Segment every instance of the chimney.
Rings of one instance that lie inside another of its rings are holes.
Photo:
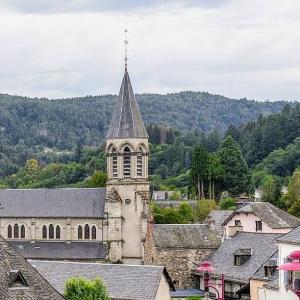
[[[243,226],[229,226],[228,235],[228,237],[231,237],[236,236],[234,235],[238,232],[242,232],[243,230]]]

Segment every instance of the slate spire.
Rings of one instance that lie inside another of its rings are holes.
[[[134,95],[129,76],[127,69],[127,66],[125,66],[125,71],[117,102],[114,110],[109,128],[106,137],[107,139],[122,138],[149,138],[139,110],[137,102]]]

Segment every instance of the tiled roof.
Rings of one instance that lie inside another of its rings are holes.
[[[23,257],[0,236],[0,256],[1,260],[0,277],[0,299],[39,299],[64,300],[63,296],[52,287]],[[18,282],[14,287],[13,282],[19,275],[19,277],[24,285],[25,290]]]
[[[29,241],[9,241],[10,244],[17,250],[27,259],[35,259],[58,260],[93,260],[91,261],[100,260],[105,260],[106,256],[106,247],[101,242],[71,241],[73,242],[57,241],[40,241],[33,243]]]
[[[104,207],[106,195],[106,188],[59,188],[57,189],[8,189],[0,190],[0,217],[71,217],[94,218],[104,218]]]
[[[214,223],[214,229],[221,237],[223,234],[222,223],[231,215],[232,211],[228,210],[215,210],[211,211],[205,220],[204,223],[209,224],[212,220]]]
[[[204,248],[217,248],[220,244],[220,239],[216,232],[209,228],[209,226],[205,224],[156,224],[154,227],[154,238],[155,246],[159,248],[187,248],[191,249]]]
[[[111,298],[118,299],[154,300],[161,280],[162,275],[165,275],[169,281],[170,279],[164,267],[157,266],[131,265],[106,264],[90,263],[57,262],[38,261],[29,261],[52,285],[58,292],[63,292],[67,279],[71,277],[83,277],[89,279],[93,279],[98,277],[102,279],[106,285]],[[173,284],[170,282],[170,288],[173,288]]]
[[[297,227],[293,229],[289,232],[279,237],[276,241],[281,242],[296,244],[300,244],[300,226]]]
[[[278,265],[278,251],[276,251],[260,268],[256,271],[252,277],[254,279],[267,281],[272,282],[277,276],[278,278],[278,269],[275,273],[274,276],[270,277],[266,277],[265,274],[265,266],[269,266],[273,265],[277,267]]]
[[[125,71],[118,99],[116,105],[106,137],[107,139],[120,138],[149,138],[146,130],[134,95],[129,76],[129,75],[126,69]]]
[[[209,259],[213,266],[216,270],[213,274],[220,276],[221,274],[225,274],[225,278],[235,281],[240,281],[246,283],[248,282],[250,277],[278,250],[274,240],[280,235],[278,234],[250,233],[244,232],[240,232],[231,238],[225,240]],[[241,266],[234,266],[234,253],[240,249],[252,249],[251,257]]]
[[[300,225],[300,220],[294,216],[279,208],[267,202],[249,202],[244,205],[240,208],[235,211],[225,220],[223,224],[226,224],[228,220],[229,220],[237,213],[242,213],[240,212],[249,213],[253,213],[269,226],[274,229],[285,228],[292,228]]]

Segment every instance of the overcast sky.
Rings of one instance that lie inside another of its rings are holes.
[[[300,100],[300,0],[202,0],[171,1],[120,0],[0,0],[0,93],[4,93],[51,98],[118,93],[124,67],[124,27],[128,28],[128,39],[129,71],[135,92],[147,92],[164,93],[188,90],[197,91],[204,91],[236,98],[244,97],[260,100]]]

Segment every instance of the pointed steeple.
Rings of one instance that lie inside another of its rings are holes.
[[[106,137],[107,139],[122,138],[148,138],[148,135],[144,125],[132,87],[127,69],[125,66],[125,71],[120,91],[116,105]]]

